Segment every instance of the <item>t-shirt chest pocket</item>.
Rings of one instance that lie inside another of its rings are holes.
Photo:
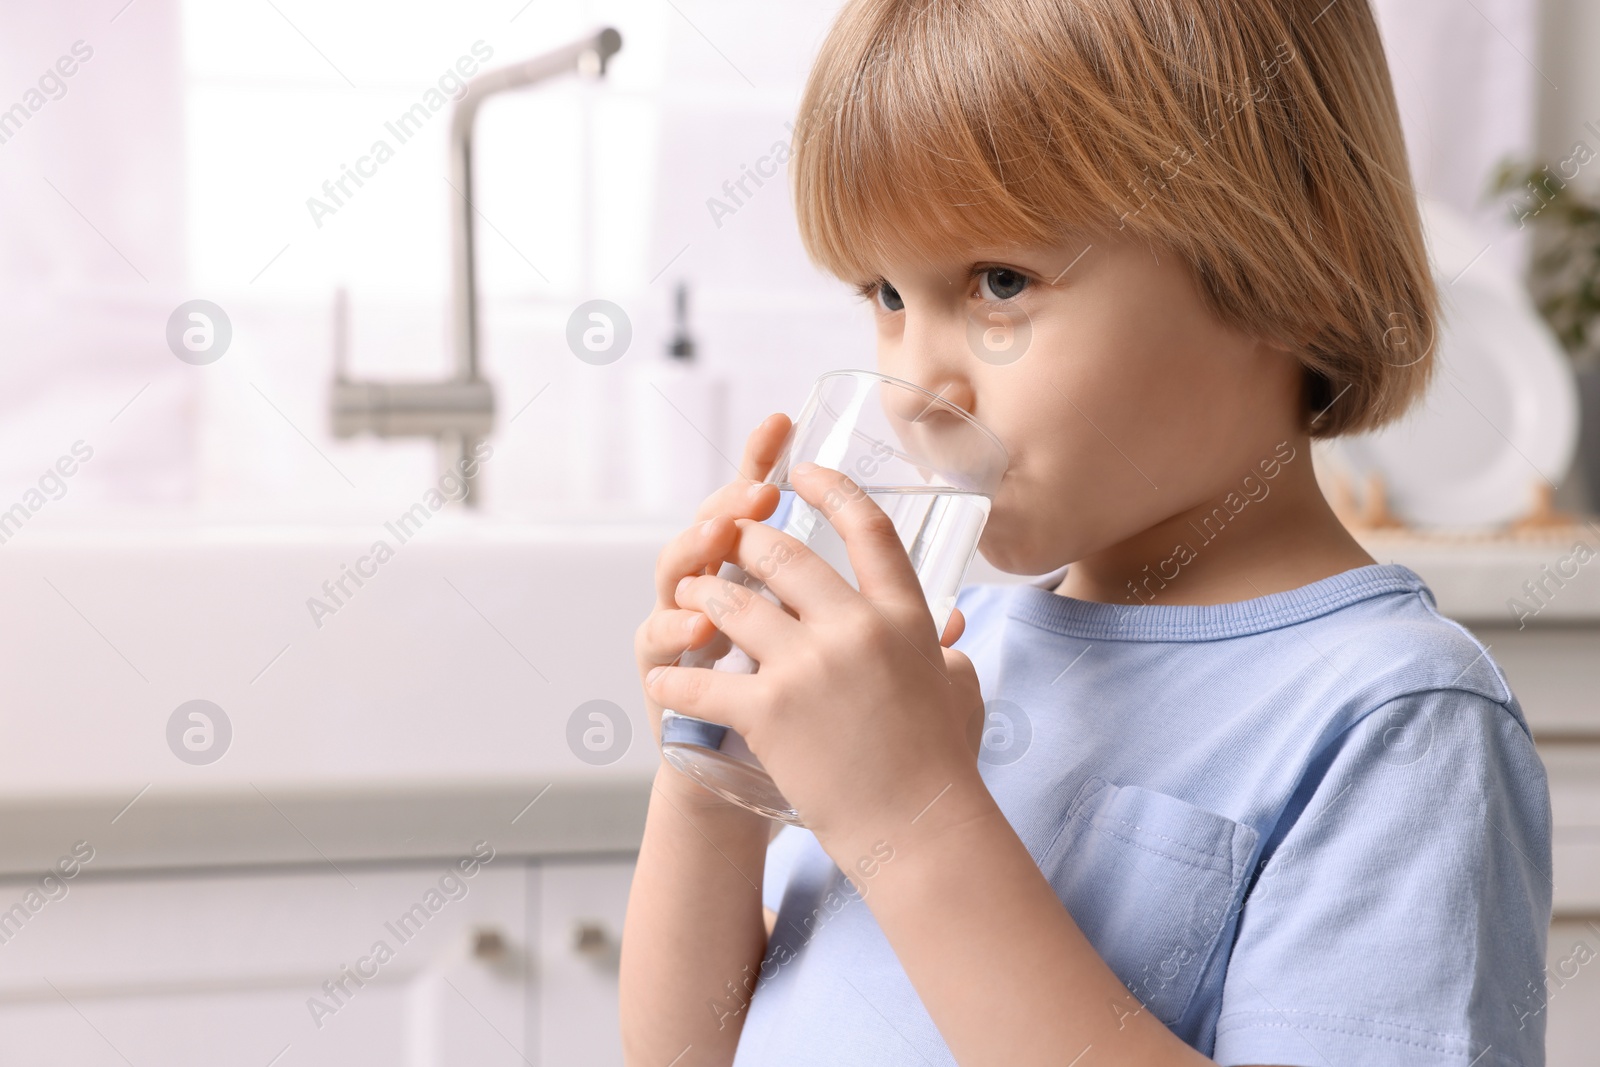
[[[1223,935],[1234,928],[1239,899],[1258,835],[1252,828],[1170,796],[1135,786],[1120,786],[1094,776],[1083,784],[1039,865],[1085,936],[1129,989],[1159,1020],[1172,1027],[1181,1019]]]

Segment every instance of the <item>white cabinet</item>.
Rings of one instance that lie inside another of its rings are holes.
[[[1589,1067],[1596,1062],[1594,1042],[1596,1020],[1600,1018],[1600,745],[1589,741],[1540,745],[1550,782],[1554,825],[1554,879],[1555,919],[1549,933],[1546,976],[1547,998],[1542,1005],[1532,994],[1514,1007],[1519,1013],[1544,1012],[1547,1029],[1547,1067]]]
[[[1547,1067],[1591,1067],[1595,1063],[1594,1026],[1600,1011],[1600,922],[1581,919],[1563,920],[1558,918],[1551,926],[1547,958],[1547,998],[1542,1009],[1546,1012]],[[1539,1002],[1531,998],[1517,1006],[1518,1012],[1536,1012],[1540,1010]]]
[[[634,864],[604,861],[541,864],[538,936],[541,943],[538,1004],[540,1067],[579,1065],[586,1067],[623,1067],[619,1028],[618,969],[621,933]]]
[[[67,894],[0,928],[0,1061],[41,1067],[273,1065],[277,1067],[364,1064],[430,1067],[621,1063],[617,1026],[616,946],[632,869],[632,860],[542,864],[499,858],[467,879],[448,862],[215,872],[80,876],[67,884]],[[35,880],[0,880],[0,910],[22,900]]]

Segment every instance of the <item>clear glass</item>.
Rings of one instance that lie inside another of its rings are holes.
[[[938,633],[943,633],[987,519],[992,498],[1007,467],[1007,453],[998,438],[959,407],[912,383],[870,371],[844,370],[826,373],[817,379],[766,481],[779,486],[781,502],[765,523],[798,539],[858,588],[842,539],[822,513],[797,496],[788,479],[792,466],[807,461],[848,474],[893,521],[926,597]],[[661,722],[662,752],[666,762],[723,798],[774,819],[802,826],[801,819],[736,730],[664,709]],[[760,666],[719,632],[706,647],[684,653],[679,665],[754,674]],[[726,561],[717,573],[782,606],[780,600],[759,578]]]

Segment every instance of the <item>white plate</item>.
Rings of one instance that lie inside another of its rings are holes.
[[[1482,255],[1490,239],[1476,236],[1467,220],[1437,202],[1423,201],[1424,224],[1442,298],[1444,320],[1435,354],[1437,365],[1429,391],[1404,418],[1376,432],[1333,441],[1325,454],[1358,478],[1372,472],[1383,479],[1391,512],[1411,525],[1429,527],[1478,528],[1500,526],[1529,512],[1537,485],[1560,482],[1571,465],[1577,444],[1578,398],[1570,362],[1520,284]]]

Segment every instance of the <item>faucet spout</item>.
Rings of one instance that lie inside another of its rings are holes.
[[[492,385],[480,376],[473,164],[473,127],[478,110],[488,97],[568,73],[603,76],[610,58],[621,49],[621,36],[615,29],[607,28],[550,53],[484,72],[470,80],[453,110],[449,134],[452,200],[452,301],[451,338],[453,373],[444,382],[389,382],[353,381],[345,376],[342,357],[337,357],[330,409],[333,432],[341,438],[369,432],[381,437],[427,435],[438,440],[440,469],[454,472],[465,481],[464,505],[475,508],[478,502],[477,478],[465,476],[479,441],[492,431],[495,407]],[[343,344],[344,316],[342,294],[336,311],[338,346]]]
[[[471,381],[477,378],[479,345],[476,254],[476,210],[473,200],[473,130],[478,111],[487,98],[505,91],[526,87],[563,74],[574,73],[603,77],[610,58],[621,49],[621,33],[610,27],[551,52],[481,73],[468,82],[465,93],[456,103],[451,117],[449,150],[452,186],[456,195],[452,215],[452,340],[456,381]]]

